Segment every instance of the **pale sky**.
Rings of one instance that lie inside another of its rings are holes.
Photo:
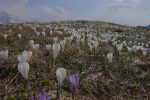
[[[128,25],[145,25],[150,24],[150,0],[0,0],[0,13],[4,12],[8,14],[14,19],[18,21],[42,21],[47,22],[53,20],[76,20],[80,19],[87,20],[94,20],[111,22]]]

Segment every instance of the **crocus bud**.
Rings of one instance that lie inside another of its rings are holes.
[[[36,100],[51,100],[50,96],[48,96],[46,95],[46,91],[44,89],[41,91],[41,95],[38,96],[37,99],[35,99]],[[33,96],[31,96],[30,100],[35,100]]]
[[[64,81],[64,80],[66,76],[66,69],[62,68],[58,68],[56,72],[57,82],[58,80],[58,85],[61,86],[63,81]]]
[[[10,29],[9,32],[10,33],[13,31]]]
[[[106,59],[107,57],[107,59],[111,64],[113,60],[113,54],[112,53],[108,53]]]
[[[133,48],[127,46],[128,53],[129,51],[131,53],[133,50]]]
[[[66,40],[61,41],[60,44],[63,51],[66,43]]]
[[[21,38],[21,34],[18,34],[18,38],[20,39]]]
[[[6,51],[1,51],[0,54],[0,58],[7,60],[8,58],[8,50],[4,50]]]
[[[3,35],[4,39],[7,39],[8,36],[9,35],[5,34]]]
[[[58,43],[54,43],[52,46],[53,54],[54,60],[55,60],[59,53],[60,49],[60,44]]]
[[[147,48],[143,48],[142,52],[143,50],[143,54],[144,56],[148,54],[148,49]]]
[[[92,53],[92,51],[93,47],[91,43],[88,43],[89,48]]]
[[[117,48],[120,53],[123,47],[123,44],[118,44],[120,45],[116,45],[116,49]]]
[[[72,99],[75,100],[76,89],[79,83],[79,79],[78,74],[73,74],[69,76],[69,78],[71,83],[72,91]]]
[[[57,91],[57,100],[59,100],[60,94],[60,88],[62,84],[62,83],[64,80],[66,76],[66,70],[63,68],[58,68],[56,72],[57,82],[58,80]]]
[[[34,41],[32,40],[30,40],[29,43],[30,46],[34,45]]]
[[[21,63],[19,63],[18,66],[18,70],[25,79],[28,79],[29,68],[29,64],[25,62]]]
[[[46,34],[43,30],[42,35],[45,36],[46,36]]]
[[[34,96],[32,96],[31,95],[30,100],[34,100]]]
[[[72,35],[71,37],[68,37],[67,40],[69,44],[71,44],[73,39]]]

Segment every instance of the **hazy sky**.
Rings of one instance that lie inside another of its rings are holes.
[[[22,21],[41,21],[60,20],[69,20],[74,19],[74,20],[78,19],[91,20],[98,20],[103,21],[112,22],[129,25],[145,25],[150,24],[150,0],[0,0],[0,12],[5,12],[7,13],[13,17],[17,18]]]

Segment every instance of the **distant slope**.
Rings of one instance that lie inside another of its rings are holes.
[[[150,29],[150,24],[145,27],[149,29]]]

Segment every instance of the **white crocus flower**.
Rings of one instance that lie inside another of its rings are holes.
[[[21,34],[18,34],[18,38],[20,39],[21,38]]]
[[[127,47],[128,52],[130,52],[130,54],[133,50],[134,49],[128,46]]]
[[[29,64],[25,62],[21,63],[19,63],[18,66],[18,70],[25,79],[28,79],[29,68]]]
[[[120,45],[116,45],[116,49],[117,48],[120,53],[123,47],[123,44],[118,44]]]
[[[93,47],[91,43],[88,43],[89,48],[92,53],[92,51]]]
[[[46,34],[43,30],[42,34],[45,38]]]
[[[143,48],[143,50],[142,51],[144,56],[148,54],[148,49],[147,48]]]
[[[47,50],[51,50],[52,47],[51,44],[46,44],[46,48]]]
[[[51,30],[49,34],[52,35],[53,35],[53,31]]]
[[[60,44],[63,51],[66,43],[66,40],[61,41]]]
[[[1,58],[6,60],[7,58],[8,60],[8,52],[9,54],[8,50],[5,50],[0,52],[0,56]]]
[[[5,34],[3,35],[4,39],[7,39],[8,36],[9,35]]]
[[[10,33],[13,31],[10,29],[9,32]]]
[[[35,31],[35,33],[38,37],[40,34],[40,32]]]
[[[143,55],[146,56],[148,52],[144,51],[143,50]]]
[[[146,47],[149,47],[149,44],[146,44]]]
[[[58,54],[60,50],[60,44],[58,43],[54,43],[52,46],[53,53],[54,61],[58,55]]]
[[[29,44],[31,47],[34,45],[34,41],[32,40],[31,41],[30,39]]]
[[[95,50],[98,48],[99,43],[98,42],[94,42],[96,43],[93,43]]]
[[[56,72],[57,82],[58,80],[58,85],[61,86],[63,81],[64,81],[64,80],[66,76],[66,69],[62,68],[58,68]]]
[[[36,51],[38,50],[40,45],[39,44],[35,44],[31,46],[32,49]]]
[[[112,63],[113,59],[113,53],[108,53],[106,57],[109,62]]]
[[[73,36],[67,38],[68,44],[71,44],[73,39]]]
[[[24,50],[23,52],[24,53],[22,54],[27,56],[27,61],[30,60],[31,56],[32,58],[32,51],[28,51]]]

